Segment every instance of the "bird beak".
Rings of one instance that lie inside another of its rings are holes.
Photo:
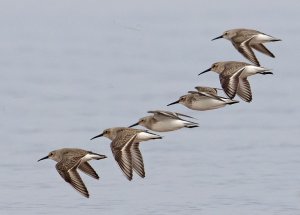
[[[94,138],[89,139],[92,140],[99,137],[103,136],[103,133],[102,133],[98,135],[93,137]]]
[[[212,41],[223,38],[223,35],[219,36],[211,40]]]
[[[38,160],[38,162],[42,160],[47,159],[50,157],[48,155]]]
[[[176,101],[171,103],[166,106],[168,106],[173,105],[179,103],[179,100]]]
[[[204,71],[198,74],[199,75],[206,73],[212,70],[211,69],[210,67],[209,69],[207,69]]]
[[[130,125],[129,128],[136,126],[140,125],[139,124],[138,121],[137,123]]]

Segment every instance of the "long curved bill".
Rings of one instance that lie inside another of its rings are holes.
[[[179,100],[176,101],[171,103],[166,106],[168,106],[173,105],[179,103]]]
[[[208,72],[212,70],[211,69],[212,68],[207,69],[197,75],[200,75]]]
[[[129,126],[128,127],[130,128],[136,126],[140,125],[139,124],[138,122]]]
[[[212,41],[223,38],[223,35],[219,36],[211,40]]]
[[[103,136],[103,133],[100,134],[91,138],[90,140],[92,140],[99,137]]]
[[[38,162],[42,160],[47,159],[50,157],[48,155],[38,160]]]

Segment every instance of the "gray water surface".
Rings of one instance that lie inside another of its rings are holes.
[[[128,1],[92,1],[64,0],[56,1],[44,0],[18,1],[0,1],[0,99],[1,172],[0,183],[0,214],[160,214],[202,214],[209,215],[256,214],[300,215],[300,132],[299,71],[300,5],[298,1],[213,1]],[[226,30],[239,27],[254,28],[282,39],[282,42],[271,43],[266,46],[276,55],[275,59],[256,53],[263,66],[273,69],[274,75],[250,77],[254,100],[249,104],[244,102],[213,111],[196,112],[179,105],[165,106],[197,85],[220,86],[218,77],[214,72],[197,77],[198,73],[208,68],[216,61],[234,60],[248,62],[225,40],[209,41]],[[141,144],[146,170],[146,179],[135,176],[130,183],[122,174],[114,160],[109,147],[110,140],[102,138],[92,141],[88,140],[110,126],[129,126],[152,109],[163,109],[185,113],[197,118],[201,126],[197,129],[184,129],[169,133],[163,133],[164,139]],[[35,162],[50,151],[64,147],[76,147],[90,150],[107,155],[108,159],[91,162],[102,178],[98,181],[81,174],[92,197],[86,199],[74,191],[57,173],[54,161]]]

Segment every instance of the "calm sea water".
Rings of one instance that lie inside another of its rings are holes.
[[[298,1],[246,1],[221,2],[217,1],[133,1],[31,1],[0,1],[0,99],[1,170],[0,185],[0,214],[160,214],[229,214],[276,214],[281,215],[300,214],[300,132],[299,72],[297,66],[299,59],[300,18]],[[275,59],[257,54],[262,65],[273,69],[274,76],[254,76],[250,78],[254,100],[251,104],[242,103],[218,110],[203,112],[192,111],[180,105],[169,107],[164,106],[198,85],[219,86],[218,77],[214,72],[198,77],[198,73],[209,67],[215,61],[231,60],[246,61],[232,46],[229,42],[224,40],[210,41],[226,29],[244,27],[257,29],[284,40],[267,45],[275,55]],[[146,179],[135,176],[132,182],[127,181],[114,161],[107,139],[88,140],[106,128],[117,126],[128,126],[152,109],[163,109],[185,113],[196,117],[201,125],[200,129],[183,129],[175,132],[163,134],[164,140],[146,142],[141,145],[146,169]],[[91,162],[102,178],[98,181],[81,174],[91,195],[90,199],[85,199],[64,182],[56,171],[54,162],[50,160],[37,163],[38,159],[46,155],[49,151],[65,147],[75,147],[87,149],[108,155],[108,159]]]

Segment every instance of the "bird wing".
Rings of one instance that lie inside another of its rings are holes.
[[[59,162],[56,164],[56,168],[58,172],[61,176],[67,182],[80,193],[84,196],[88,198],[89,196],[89,194],[87,189],[81,178],[76,169],[80,165],[82,157],[78,158],[78,157],[71,157],[67,158],[64,158]]]
[[[251,102],[252,100],[252,96],[251,89],[249,81],[245,78],[241,78],[240,77],[238,86],[237,91],[237,93],[241,99],[242,97],[242,99],[247,102]]]
[[[88,162],[82,162],[79,166],[78,168],[83,172],[88,175],[92,177],[92,178],[99,179],[99,177],[95,170],[92,167]]]
[[[144,178],[145,176],[144,166],[143,159],[142,155],[139,149],[139,143],[136,143],[132,144],[130,149],[132,157],[132,165],[133,169],[140,177]]]
[[[162,118],[162,117],[164,118],[168,117],[166,118],[178,119],[182,119],[178,116],[181,116],[194,119],[193,117],[183,114],[176,112],[165,111],[161,111],[155,110],[157,111],[148,111],[148,113],[152,113],[154,114],[154,118],[158,120]]]
[[[201,86],[197,86],[194,88],[200,92],[205,92],[213,95],[217,95],[217,89],[216,88],[206,87]]]
[[[211,94],[206,92],[198,92],[198,94],[212,99],[221,100],[222,101],[221,97],[216,95]]]
[[[183,114],[176,112],[175,112],[177,116],[180,116],[188,118],[195,119],[195,118],[188,115]]]
[[[257,43],[255,44],[251,44],[251,47],[260,52],[273,58],[275,58],[274,54],[270,51],[262,44]]]
[[[240,43],[234,42],[232,42],[232,43],[237,50],[246,58],[256,65],[259,66],[260,66],[259,62],[256,57],[251,47],[250,43],[251,41],[255,36],[253,36]]]
[[[230,99],[232,99],[234,98],[236,94],[239,81],[239,77],[242,72],[246,68],[244,67],[234,72],[236,73],[231,74],[227,74],[226,71],[222,72],[219,77],[220,77],[220,82],[222,87],[224,91]]]
[[[131,151],[130,149],[137,135],[136,134],[132,135],[128,135],[127,136],[125,132],[119,132],[119,133],[113,141],[112,140],[111,146],[112,152],[114,156],[114,157],[121,169],[124,174],[127,178],[128,180],[132,180],[132,160]]]
[[[152,113],[154,118],[154,119],[159,120],[165,119],[167,118],[178,119],[178,115],[177,117],[176,113],[171,112],[167,111],[155,110],[157,111],[148,111],[148,113]]]

